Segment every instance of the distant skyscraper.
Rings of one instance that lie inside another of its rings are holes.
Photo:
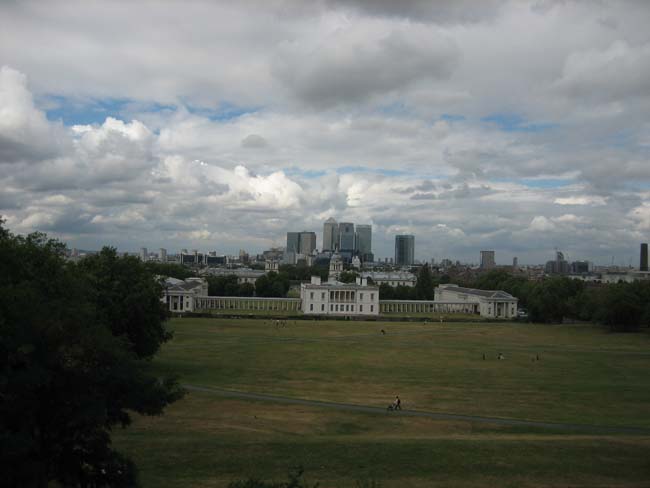
[[[146,247],[142,247],[140,253],[140,259],[143,261],[147,261],[148,257],[148,251]]]
[[[348,259],[354,251],[355,247],[355,232],[353,223],[341,222],[339,225],[339,250],[346,253],[349,253]]]
[[[492,269],[496,267],[495,260],[495,252],[492,250],[488,250],[484,251],[480,251],[480,269]]]
[[[159,251],[159,260],[162,262],[167,262],[167,250],[164,248],[160,248]]]
[[[513,268],[517,268],[518,266],[518,259],[517,257],[513,257]]]
[[[286,253],[300,253],[300,232],[287,232]]]
[[[648,245],[647,243],[643,243],[641,244],[640,253],[640,265],[639,270],[642,271],[647,271],[649,270],[648,263]]]
[[[322,251],[333,251],[338,249],[339,243],[339,234],[337,221],[330,217],[324,224],[323,235],[323,240]]]
[[[412,265],[414,262],[414,235],[396,235],[395,240],[395,265]]]
[[[300,254],[309,255],[316,249],[316,234],[313,232],[308,232],[304,231],[300,233],[299,250]]]
[[[356,250],[362,261],[370,261],[373,259],[372,254],[372,225],[356,225],[356,242],[355,244]]]

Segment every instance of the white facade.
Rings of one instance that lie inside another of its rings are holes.
[[[193,312],[195,308],[195,297],[208,295],[208,285],[207,280],[200,278],[189,278],[185,280],[181,280],[173,278],[166,278],[164,284],[164,289],[161,301],[166,304],[169,311],[178,313]]]
[[[517,315],[517,298],[503,291],[493,290],[481,290],[461,287],[451,284],[443,284],[435,288],[435,302],[463,302],[476,304],[479,312],[482,317],[495,318],[515,318]]]
[[[354,284],[349,284],[332,281],[321,283],[320,277],[313,277],[310,284],[302,284],[300,293],[303,313],[308,314],[343,316],[352,316],[379,315],[379,289],[375,286],[368,286],[365,280],[360,279]]]
[[[372,271],[370,272],[362,272],[361,275],[364,278],[370,278],[375,285],[387,284],[393,287],[400,286],[407,286],[414,287],[418,278],[412,273],[408,272],[390,272]]]

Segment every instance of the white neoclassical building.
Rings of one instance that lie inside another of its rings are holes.
[[[482,317],[495,318],[517,318],[517,307],[518,299],[504,291],[496,290],[481,290],[461,287],[454,284],[441,284],[433,290],[435,294],[434,299],[435,302],[448,302],[472,304],[472,313],[479,313]]]
[[[343,283],[336,281],[330,281],[322,283],[320,277],[314,276],[309,284],[301,283],[301,299],[302,313],[307,314],[332,315],[339,316],[348,316],[379,315],[379,289],[375,286],[368,286],[366,280],[358,278],[356,283]]]
[[[190,278],[182,280],[169,277],[165,279],[163,284],[164,288],[161,301],[166,304],[169,311],[179,313],[195,311],[195,297],[208,295],[208,282],[203,278]]]
[[[361,277],[371,279],[375,285],[387,284],[393,287],[400,286],[406,286],[413,287],[416,285],[417,279],[413,273],[402,271],[391,272],[375,271],[361,272]]]

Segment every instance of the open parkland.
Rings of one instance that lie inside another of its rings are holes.
[[[189,393],[159,417],[136,417],[131,427],[114,431],[114,446],[135,459],[144,487],[226,487],[231,481],[251,478],[285,480],[289,469],[302,465],[306,479],[322,488],[375,486],[388,487],[641,487],[650,485],[650,333],[615,334],[602,327],[581,324],[547,325],[514,322],[380,321],[303,320],[289,316],[280,321],[259,316],[252,318],[213,317],[175,318],[168,324],[175,334],[153,361],[157,372],[175,372]],[[402,401],[402,411],[386,411],[397,394]]]

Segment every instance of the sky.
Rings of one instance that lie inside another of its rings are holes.
[[[165,247],[170,253],[184,248],[230,254],[244,249],[251,253],[285,244],[286,231],[317,231],[319,248],[326,218],[373,225],[373,251],[377,257],[393,257],[395,234],[414,234],[417,260],[451,258],[478,263],[480,250],[495,249],[497,263],[544,263],[560,248],[569,260],[587,259],[602,264],[638,265],[639,245],[650,238],[650,2],[595,0],[469,1],[390,0],[140,1],[6,1],[0,3],[0,214],[14,234],[42,231],[82,250],[110,245],[124,251]]]

